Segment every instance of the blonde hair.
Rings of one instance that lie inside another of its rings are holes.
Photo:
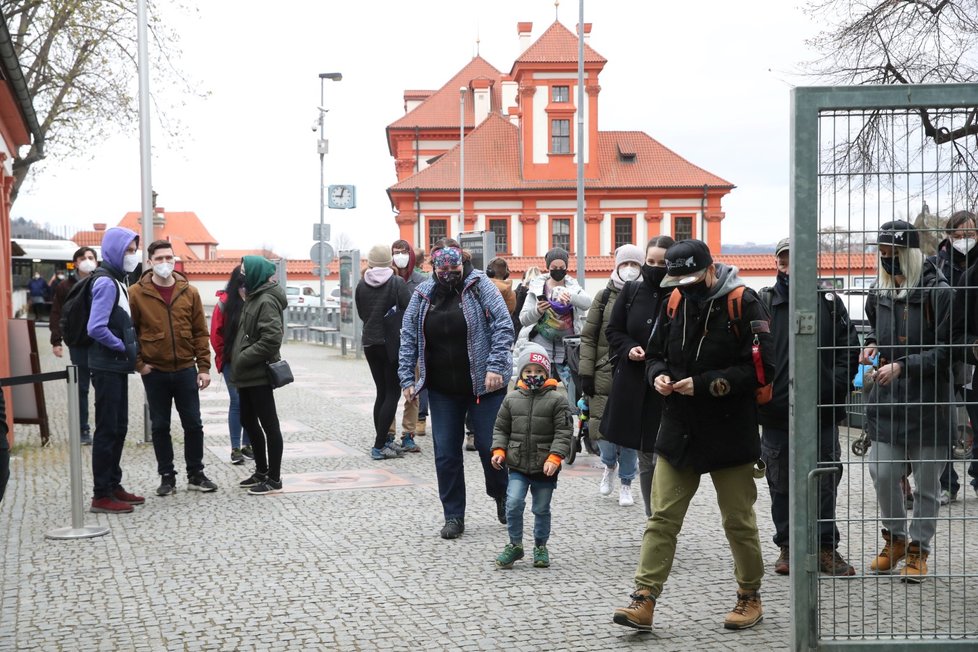
[[[894,278],[880,265],[878,270],[879,276],[879,287],[883,293],[895,298],[901,298],[905,296],[908,290],[917,287],[921,281],[923,264],[923,254],[919,248],[895,247],[891,249],[899,261],[901,270],[906,283],[902,286],[898,286]]]

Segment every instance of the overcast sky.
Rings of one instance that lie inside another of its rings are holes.
[[[532,21],[534,41],[555,19],[554,0],[419,0],[383,3],[285,0],[273,6],[278,13],[246,10],[254,5],[230,0],[207,0],[196,15],[172,17],[181,35],[184,68],[207,99],[165,97],[165,103],[186,99],[180,116],[187,129],[175,140],[167,138],[154,121],[153,184],[165,209],[196,212],[225,249],[268,247],[288,257],[307,258],[319,212],[319,163],[313,126],[320,98],[319,72],[342,72],[342,82],[326,82],[327,131],[326,184],[356,184],[358,209],[326,211],[334,233],[347,231],[361,248],[396,239],[397,230],[385,189],[397,180],[385,137],[385,127],[402,115],[404,89],[438,89],[475,55],[477,36],[481,55],[505,74],[518,54],[517,21]],[[807,54],[803,42],[817,29],[790,1],[758,0],[747,4],[718,0],[678,3],[638,0],[587,0],[584,21],[594,23],[589,44],[609,61],[601,75],[601,130],[643,130],[684,157],[738,186],[724,201],[723,242],[773,242],[787,234],[789,93],[792,85],[806,83],[794,73]],[[48,160],[36,168],[13,208],[13,216],[88,229],[97,220],[115,224],[125,212],[140,210],[138,132],[134,128],[93,151],[90,159]],[[563,0],[559,8],[560,21],[573,30],[578,18],[578,2]],[[155,77],[151,84],[154,94],[176,93]]]

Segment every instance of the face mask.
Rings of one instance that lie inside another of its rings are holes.
[[[667,269],[664,267],[660,267],[646,264],[642,266],[642,272],[643,279],[650,287],[655,288],[659,287],[666,274]]]
[[[891,276],[902,276],[902,270],[900,264],[899,258],[895,256],[893,257],[884,257],[880,256],[880,266]]]
[[[409,254],[395,254],[393,257],[393,261],[396,267],[401,269],[405,268],[408,264],[409,260]]]
[[[64,274],[58,274],[57,277],[59,280],[63,280],[65,278]]]
[[[458,284],[461,280],[461,271],[440,270],[436,272],[436,277],[437,281],[445,285],[454,286]]]
[[[555,269],[550,271],[550,278],[556,281],[561,281],[565,278],[567,270],[565,269]]]
[[[683,297],[689,299],[696,301],[701,301],[706,295],[709,289],[704,281],[690,284],[686,286],[678,286]]]
[[[163,262],[153,266],[153,270],[155,274],[164,279],[168,279],[171,275],[174,270],[174,264],[172,263]]]
[[[976,239],[972,238],[964,238],[952,241],[952,246],[959,254],[965,255],[972,250],[976,243]]]
[[[533,390],[541,388],[547,380],[546,376],[539,374],[532,374],[526,373],[521,376],[521,379],[529,389]]]
[[[622,281],[628,282],[638,279],[641,273],[639,269],[633,266],[626,267],[618,269],[618,274]]]
[[[777,283],[782,286],[786,291],[789,286],[789,274],[784,272],[777,272]]]
[[[124,257],[123,268],[126,273],[134,272],[141,262],[142,258],[142,254],[138,251],[131,254],[126,254]]]
[[[97,262],[87,259],[85,259],[77,264],[78,270],[84,273],[89,274],[95,270],[97,266]]]

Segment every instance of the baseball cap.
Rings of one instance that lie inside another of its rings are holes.
[[[714,263],[709,249],[705,243],[699,240],[691,239],[679,241],[670,247],[665,254],[667,273],[659,287],[671,287],[688,285],[699,282],[705,277],[707,268]]]
[[[776,257],[785,251],[790,251],[790,238],[784,238],[779,240],[776,246],[775,255]]]
[[[868,244],[875,245],[886,245],[909,248],[919,248],[919,235],[916,229],[908,222],[901,220],[895,220],[883,224],[880,228],[876,241]]]

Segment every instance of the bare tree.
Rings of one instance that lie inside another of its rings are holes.
[[[339,232],[332,240],[331,244],[336,252],[352,249],[356,248],[356,243],[351,235],[346,232]]]
[[[135,124],[138,117],[138,100],[134,95],[132,82],[137,70],[137,28],[135,3],[124,0],[0,0],[0,9],[7,22],[27,83],[44,137],[45,155],[65,156],[84,152],[90,145],[125,127]],[[155,80],[181,84],[191,93],[189,84],[177,67],[179,59],[178,38],[166,25],[151,1],[149,9],[150,64]],[[14,198],[32,168],[42,157],[33,146],[28,154],[14,162]],[[163,112],[158,112],[164,127],[172,134],[179,126],[166,123]]]
[[[819,251],[825,253],[861,253],[865,250],[866,244],[865,234],[861,231],[848,229],[842,226],[830,226],[820,229],[818,236],[819,240]]]
[[[978,81],[978,3],[973,0],[812,0],[805,10],[813,19],[831,25],[808,42],[821,56],[805,65],[806,70],[822,83],[839,84],[910,84],[971,82]],[[856,174],[898,169],[906,149],[920,151],[929,143],[948,150],[943,155],[949,169],[965,170],[971,178],[977,166],[974,148],[962,145],[967,136],[978,134],[978,107],[966,110],[920,110],[911,114],[920,121],[913,130],[900,131],[906,124],[905,117],[890,111],[874,111],[858,116],[849,133],[844,133],[828,159],[835,168]],[[973,183],[968,183],[968,199],[974,196]]]

